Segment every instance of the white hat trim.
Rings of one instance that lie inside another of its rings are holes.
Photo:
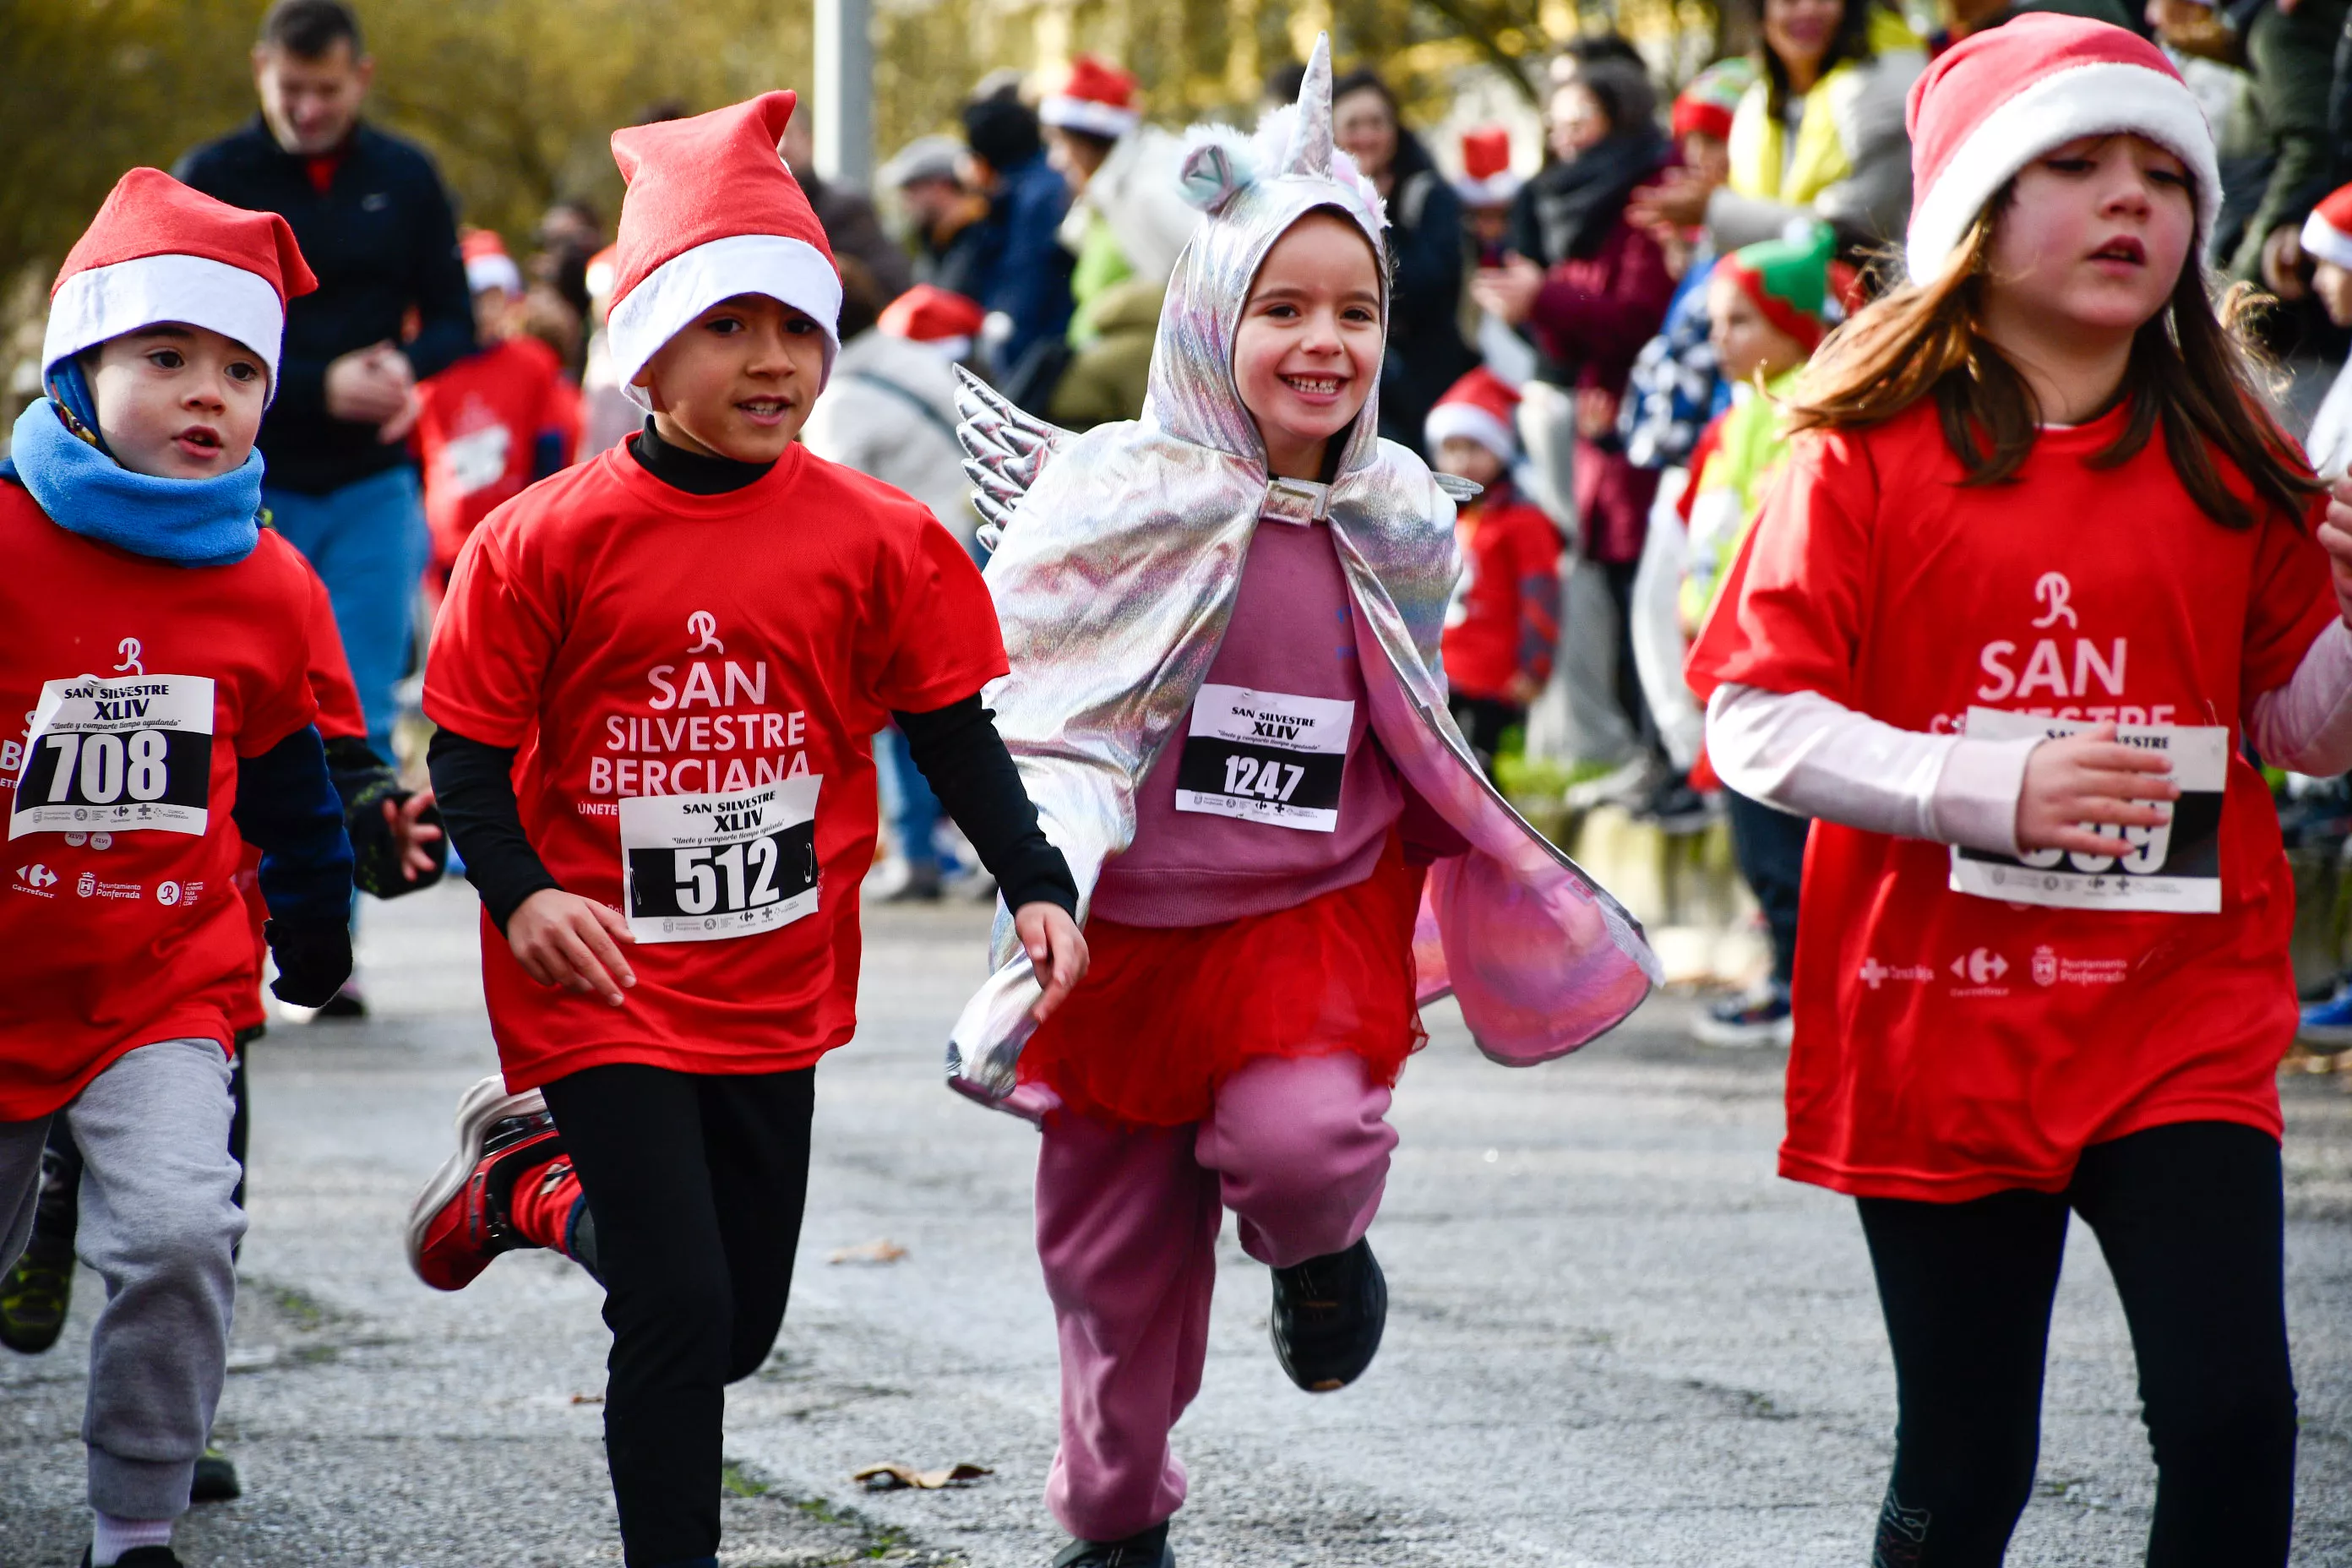
[[[276,389],[285,312],[277,289],[257,273],[208,258],[182,254],[159,254],[79,271],[64,279],[52,299],[40,356],[43,373],[61,360],[123,334],[164,321],[205,328],[232,339],[265,361],[272,396]]]
[[[1427,446],[1433,451],[1446,439],[1464,437],[1479,444],[1507,465],[1517,457],[1517,439],[1511,426],[1483,407],[1468,402],[1443,402],[1434,406],[1425,420],[1424,434]]]
[[[1480,180],[1473,180],[1465,175],[1456,181],[1456,192],[1466,205],[1489,207],[1507,205],[1514,199],[1524,183],[1514,172],[1507,170]]]
[[[1039,120],[1044,125],[1085,132],[1114,141],[1139,123],[1139,113],[1094,100],[1059,93],[1044,99],[1039,110]]]
[[[492,253],[469,259],[465,263],[468,289],[478,293],[495,287],[510,295],[519,295],[523,292],[522,278],[518,265],[510,256],[504,253]]]
[[[691,248],[662,263],[610,307],[606,328],[614,377],[630,401],[650,412],[650,396],[635,380],[661,346],[712,306],[740,295],[760,293],[802,311],[822,325],[825,334],[824,372],[828,375],[839,349],[838,324],[843,288],[832,262],[806,241],[773,235],[751,234],[725,237]]]
[[[2196,100],[2180,81],[2150,68],[2116,62],[2096,62],[2052,72],[1998,105],[1968,133],[1916,206],[1906,237],[1906,265],[1912,281],[1926,282],[1938,276],[1979,214],[2002,184],[2032,161],[2078,137],[2134,132],[2161,143],[2187,162],[2195,184],[2200,234],[2210,234],[2220,208],[2220,180],[2211,132]]]
[[[2352,269],[2352,236],[2333,226],[2315,210],[2306,217],[2300,237],[2304,251],[2315,259]]]

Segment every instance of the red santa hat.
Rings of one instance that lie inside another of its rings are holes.
[[[1433,453],[1446,439],[1459,437],[1477,442],[1507,466],[1519,455],[1514,418],[1521,395],[1484,365],[1461,377],[1442,395],[1426,418],[1424,429],[1425,444]]]
[[[2210,235],[2219,212],[2221,191],[2214,140],[2202,110],[2174,67],[2154,45],[2119,26],[2075,16],[2037,12],[1970,36],[1939,57],[1911,87],[1907,108],[1915,194],[1906,242],[1908,271],[1914,281],[1937,278],[1993,195],[2026,165],[2069,141],[2086,136],[2131,132],[2164,146],[2189,165],[2201,234]]]
[[[739,295],[760,293],[803,312],[824,329],[825,374],[837,354],[841,282],[826,237],[797,180],[782,162],[776,146],[797,102],[792,91],[774,91],[699,116],[628,128],[612,133],[611,147],[626,185],[614,252],[614,276],[605,327],[613,369],[625,394],[642,407],[651,401],[635,379],[660,348],[709,308]]]
[[[1463,174],[1455,188],[1465,205],[1474,207],[1493,207],[1509,205],[1518,192],[1522,182],[1511,170],[1512,148],[1507,128],[1497,125],[1474,128],[1463,132],[1460,142]]]
[[[2306,219],[2301,234],[2302,247],[2313,259],[2352,269],[2352,184],[2339,188],[2318,204]]]
[[[495,288],[513,297],[524,291],[520,268],[507,251],[499,236],[494,230],[468,229],[461,237],[459,247],[469,289],[477,293]]]
[[[1138,83],[1135,77],[1091,56],[1081,54],[1072,61],[1067,79],[1060,91],[1045,98],[1039,107],[1038,119],[1045,125],[1078,131],[1113,141],[1135,127],[1141,119],[1133,103]]]
[[[53,287],[41,358],[44,374],[60,361],[125,333],[165,321],[204,328],[230,338],[263,359],[275,395],[287,300],[311,292],[318,285],[282,216],[235,207],[190,188],[157,169],[141,167],[123,174],[69,253]]]
[[[884,332],[909,341],[931,345],[951,359],[967,355],[985,320],[984,307],[966,296],[929,284],[917,284],[890,302],[880,314],[877,324]]]

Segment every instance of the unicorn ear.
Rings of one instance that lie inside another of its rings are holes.
[[[1180,169],[1180,185],[1186,202],[1206,213],[1215,213],[1255,179],[1255,170],[1245,150],[1218,136],[1198,141],[1187,150]]]
[[[1282,167],[1286,174],[1330,177],[1333,172],[1333,79],[1328,33],[1319,34],[1302,80],[1288,150]]]

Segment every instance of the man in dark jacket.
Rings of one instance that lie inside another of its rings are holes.
[[[1045,406],[1066,354],[1064,341],[1073,306],[1069,284],[1075,258],[1056,238],[1070,201],[1068,186],[1047,159],[1035,113],[1016,100],[992,96],[969,104],[961,113],[975,182],[990,198],[990,213],[976,227],[977,265],[970,290],[991,314],[1003,316],[1010,332],[987,352],[997,380],[1015,401],[1039,411]]]
[[[475,350],[474,321],[449,197],[422,151],[358,120],[373,72],[352,13],[339,0],[280,0],[267,15],[252,58],[262,110],[248,126],[186,153],[174,172],[187,184],[236,205],[284,215],[320,286],[289,307],[278,390],[258,437],[267,468],[264,498],[278,531],[307,556],[327,584],[367,721],[371,746],[389,758],[398,683],[411,647],[411,608],[428,552],[417,475],[405,438],[416,415],[415,383]]]

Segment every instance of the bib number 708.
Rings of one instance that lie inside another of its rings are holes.
[[[780,901],[786,895],[775,883],[781,858],[777,837],[763,837],[715,850],[709,847],[682,848],[673,851],[677,907],[688,915],[709,914],[723,907],[731,911],[755,909]]]

